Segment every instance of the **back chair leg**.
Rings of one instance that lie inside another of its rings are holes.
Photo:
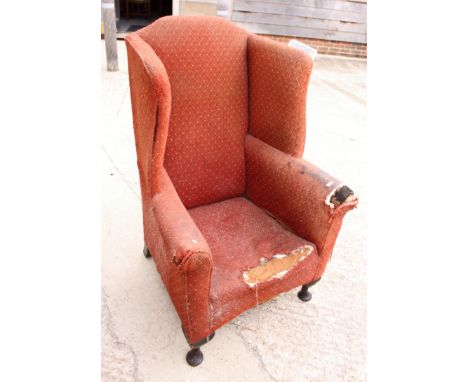
[[[144,246],[143,251],[144,256],[147,258],[151,258],[152,256],[145,242]]]
[[[308,287],[305,285],[303,285],[301,290],[298,293],[298,295],[299,299],[305,302],[307,302],[311,300],[312,298],[312,294],[308,291]]]

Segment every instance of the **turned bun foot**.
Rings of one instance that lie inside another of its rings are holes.
[[[310,301],[312,298],[312,294],[308,291],[308,287],[306,286],[302,286],[302,288],[298,293],[298,298],[303,301],[306,302]]]
[[[193,348],[188,352],[186,356],[186,360],[189,365],[193,367],[197,366],[201,364],[203,360],[203,354],[200,349],[201,348]]]

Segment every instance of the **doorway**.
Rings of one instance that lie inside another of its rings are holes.
[[[159,18],[173,14],[173,0],[114,0],[115,4],[117,31],[117,38],[124,38],[127,34],[135,31],[148,25]]]

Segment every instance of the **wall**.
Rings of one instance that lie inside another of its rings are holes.
[[[359,57],[367,57],[367,0],[233,0],[230,17],[232,21],[252,32],[269,36],[280,41],[285,36],[289,39],[293,37],[314,47],[321,53],[336,54]]]
[[[274,40],[287,43],[293,38],[312,47],[317,50],[319,54],[325,54],[336,55],[360,58],[367,58],[367,44],[345,42],[326,40],[305,38],[299,37],[284,36],[266,35],[262,35]]]
[[[179,0],[179,15],[204,15],[215,16],[217,9],[217,0]]]

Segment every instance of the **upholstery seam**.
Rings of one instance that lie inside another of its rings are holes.
[[[158,117],[159,107],[158,102],[156,102],[155,121],[152,134],[151,158],[150,160],[149,171],[149,185],[148,183],[150,197],[152,197],[153,178],[152,173],[153,175],[154,150],[156,138],[157,136],[156,132],[158,125]],[[158,180],[158,174],[156,174],[156,180]],[[157,185],[156,190],[160,189]]]
[[[188,291],[189,293],[188,284],[188,276],[186,272],[182,272],[184,273],[185,283],[186,294],[185,292],[186,299],[186,303],[185,303],[188,321],[188,327],[189,335],[188,333],[189,338],[191,338],[192,330],[191,318],[189,304],[189,300]]]

